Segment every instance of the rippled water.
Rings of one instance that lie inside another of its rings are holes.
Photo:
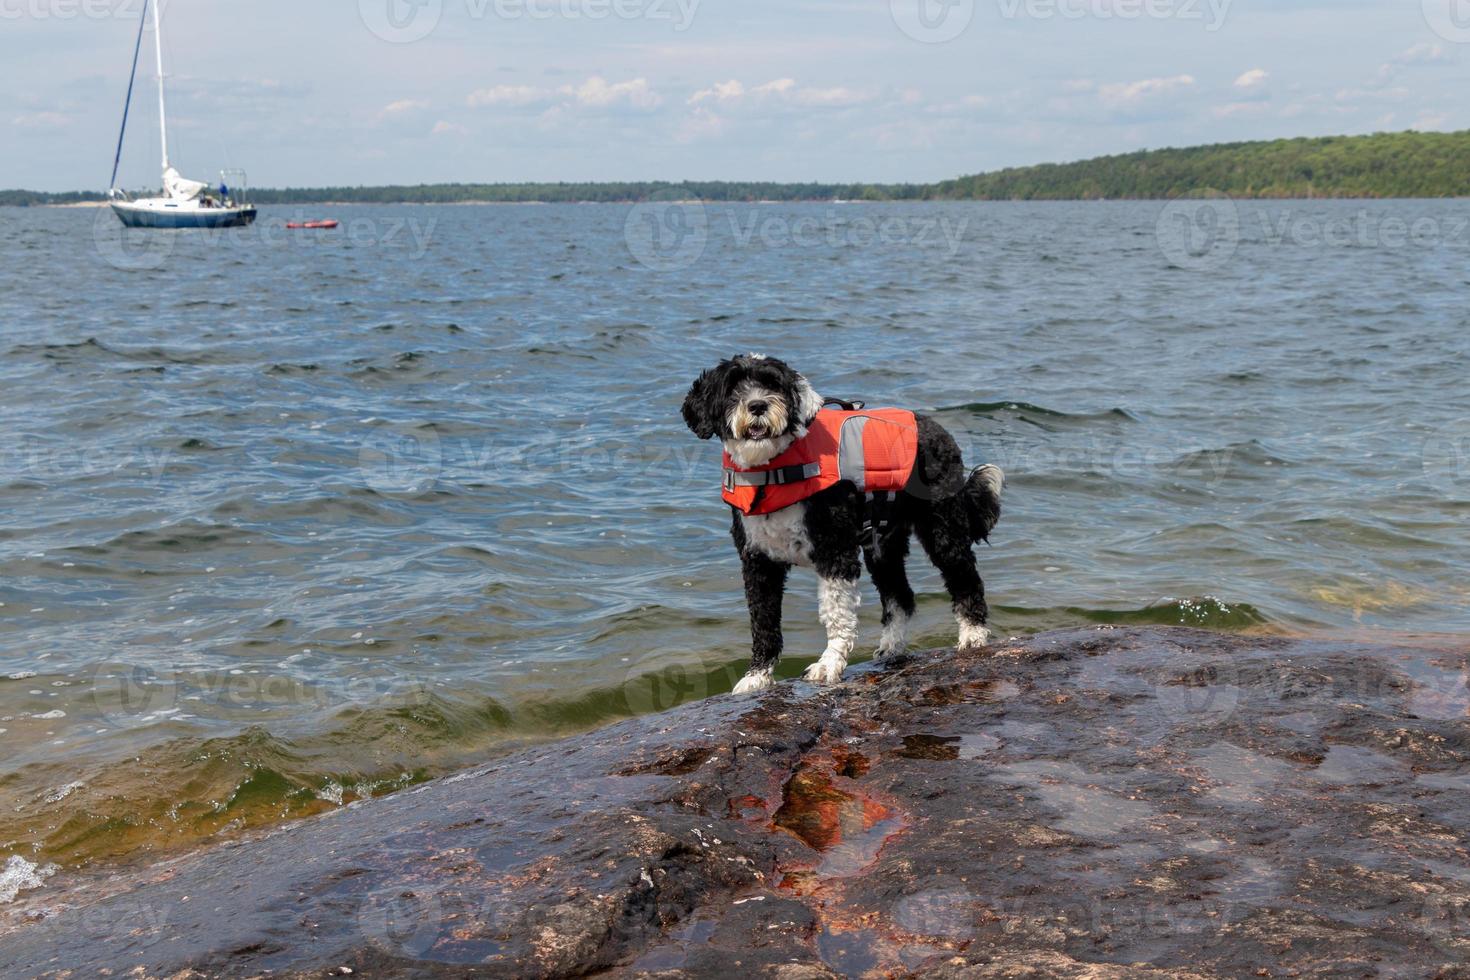
[[[787,357],[828,394],[932,410],[954,431],[971,459],[1000,462],[1010,474],[1005,518],[981,560],[1000,628],[1014,633],[1077,623],[1183,623],[1225,628],[1463,633],[1470,628],[1470,397],[1465,380],[1470,341],[1470,202],[1288,202],[1242,205],[1226,226],[1186,214],[1191,254],[1169,236],[1178,216],[1149,203],[744,206],[631,210],[620,206],[269,209],[249,232],[122,233],[102,211],[0,209],[0,421],[0,856],[78,864],[153,854],[406,785],[518,744],[729,689],[743,656],[747,631],[713,449],[683,429],[677,407],[692,374],[723,355],[753,349]],[[810,579],[798,576],[788,603],[788,676],[821,650]],[[916,562],[921,643],[952,641],[947,602],[931,569]],[[338,233],[286,233],[283,220],[325,214],[344,220]]]

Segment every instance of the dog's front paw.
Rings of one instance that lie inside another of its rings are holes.
[[[746,674],[735,686],[732,693],[738,695],[757,693],[773,686],[773,672],[770,668],[763,670],[754,670]]]
[[[847,666],[845,658],[839,655],[829,652],[824,654],[817,662],[808,667],[802,678],[811,683],[826,685],[834,685],[841,682],[843,672]]]
[[[968,623],[961,621],[957,646],[958,650],[974,650],[989,645],[992,638],[992,634],[989,628],[983,624]]]

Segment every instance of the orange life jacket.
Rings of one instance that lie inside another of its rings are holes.
[[[767,515],[802,501],[842,481],[850,481],[864,494],[895,493],[906,488],[915,465],[918,445],[917,423],[913,412],[895,409],[845,411],[825,408],[819,411],[805,436],[765,466],[749,470],[739,469],[725,453],[723,496],[726,502],[747,515]]]

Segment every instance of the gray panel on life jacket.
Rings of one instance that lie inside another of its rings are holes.
[[[839,479],[852,481],[859,491],[866,489],[866,465],[863,434],[869,418],[865,416],[857,416],[843,421],[839,442],[838,465]]]

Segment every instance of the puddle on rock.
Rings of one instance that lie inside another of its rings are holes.
[[[772,826],[790,833],[822,856],[814,867],[788,871],[780,884],[801,894],[810,894],[823,880],[854,876],[875,863],[883,846],[906,827],[906,821],[891,808],[865,794],[856,786],[845,785],[841,775],[804,763],[784,788],[782,802],[773,819]]]
[[[1001,740],[995,736],[985,733],[966,734],[958,736],[942,736],[924,733],[903,736],[903,746],[894,754],[903,758],[934,761],[975,760],[1001,747]]]
[[[1215,784],[1207,793],[1211,798],[1227,803],[1239,804],[1260,803],[1278,783],[1294,774],[1297,770],[1288,763],[1262,755],[1229,743],[1222,743],[1193,756],[1193,763],[1201,769],[1209,781]]]
[[[1313,773],[1314,777],[1324,782],[1340,785],[1374,785],[1394,782],[1406,777],[1407,773],[1402,765],[1394,759],[1368,748],[1344,745],[1332,745],[1326,756]]]
[[[661,944],[647,951],[630,966],[629,972],[634,974],[681,970],[686,964],[692,947],[708,945],[716,930],[717,922],[711,919],[697,917],[669,933]]]
[[[965,703],[995,703],[1012,699],[1021,693],[1019,686],[1009,680],[986,680],[965,683],[943,684],[926,689],[920,696],[922,703],[929,705],[949,705]]]
[[[1053,825],[1064,832],[1093,839],[1103,839],[1115,836],[1154,816],[1156,811],[1148,803],[1128,799],[1093,785],[1101,778],[1069,763],[1036,760],[996,767],[990,778],[1000,781],[1020,784],[1033,791],[1043,804],[1061,812],[1063,817]]]
[[[1449,667],[1423,656],[1405,655],[1394,665],[1415,683],[1408,697],[1408,710],[1417,717],[1434,720],[1457,720],[1470,716],[1470,672],[1463,667]]]
[[[844,977],[860,977],[876,969],[880,961],[877,951],[878,937],[872,930],[835,931],[829,926],[824,926],[816,935],[816,946],[819,957],[826,965]]]

